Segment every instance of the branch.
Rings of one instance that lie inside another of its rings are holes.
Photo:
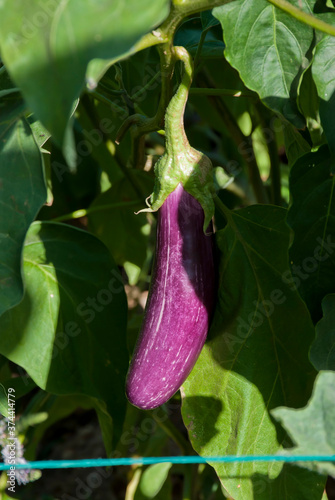
[[[315,29],[332,36],[335,36],[335,27],[334,27],[310,14],[309,14],[294,6],[285,0],[268,0],[268,2],[272,4],[276,7],[282,10],[301,22],[310,26]]]

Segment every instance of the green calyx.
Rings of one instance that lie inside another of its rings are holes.
[[[169,152],[164,154],[155,167],[156,178],[154,191],[151,197],[151,210],[155,211],[160,208],[170,193],[174,191],[178,184],[181,183],[186,191],[196,198],[203,208],[205,216],[204,225],[205,232],[214,214],[214,203],[213,198],[214,190],[212,170],[212,164],[208,157],[193,148],[189,146],[180,150],[175,154]]]
[[[213,198],[215,193],[211,160],[207,156],[191,147],[185,134],[183,118],[193,72],[193,66],[189,53],[182,47],[175,47],[174,51],[177,58],[183,61],[185,68],[185,72],[181,83],[176,93],[171,100],[167,109],[165,117],[166,149],[164,154],[155,165],[155,187],[150,199],[150,207],[145,211],[155,211],[159,209],[171,192],[173,192],[179,183],[200,203],[204,211],[205,218],[204,223],[205,232],[214,214],[214,202]]]

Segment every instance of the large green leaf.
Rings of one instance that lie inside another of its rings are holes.
[[[325,297],[322,302],[323,317],[316,326],[316,338],[311,347],[310,358],[317,370],[335,370],[335,294],[330,294]]]
[[[322,125],[330,148],[334,156],[335,153],[335,133],[334,124],[335,102],[335,38],[331,36],[326,36],[316,46],[314,59],[312,67],[313,78],[314,78],[320,100],[320,116]],[[333,160],[332,171],[335,171],[334,158]]]
[[[335,242],[333,237],[335,230],[335,200],[334,195],[335,177],[331,175],[330,166],[330,154],[327,146],[323,146],[316,152],[306,154],[297,160],[291,170],[290,179],[290,189],[293,202],[288,214],[287,222],[294,231],[294,239],[290,251],[290,256],[292,275],[287,274],[286,282],[292,287],[296,287],[307,304],[315,323],[322,317],[321,302],[326,294],[335,292]]]
[[[209,456],[225,455],[272,454],[277,452],[286,440],[285,436],[274,424],[269,414],[269,410],[279,405],[301,406],[305,404],[310,393],[315,373],[308,360],[308,348],[313,339],[314,331],[307,309],[299,295],[283,282],[283,275],[288,271],[288,257],[289,231],[285,223],[286,210],[278,207],[266,206],[254,206],[229,213],[227,227],[217,233],[217,241],[220,253],[218,302],[207,342],[191,374],[184,384],[182,413],[193,446],[200,455]],[[256,463],[212,464],[224,487],[235,500],[294,500],[301,498],[312,500],[321,499],[323,484],[319,478],[291,466],[283,466],[277,463]]]
[[[23,116],[26,108],[25,104],[18,93],[13,93],[1,99],[0,138],[0,204],[1,210],[0,229],[0,314],[14,306],[23,298],[23,286],[20,269],[22,248],[25,236],[29,226],[35,218],[37,213],[46,200],[46,190],[41,155],[28,124]]]
[[[296,126],[303,127],[305,122],[296,105],[297,90],[300,76],[307,63],[306,55],[313,40],[313,31],[310,27],[298,22],[289,15],[271,5],[265,0],[235,0],[235,1],[214,9],[213,14],[222,24],[226,46],[225,53],[226,57],[233,67],[238,70],[243,81],[250,89],[255,90],[269,107],[281,113]],[[290,3],[310,12],[309,2],[305,0],[295,0]]]
[[[0,0],[0,39],[1,55],[12,78],[21,89],[29,105],[37,117],[50,132],[59,145],[64,145],[63,150],[66,158],[73,163],[73,144],[68,125],[72,105],[84,86],[85,74],[89,61],[95,58],[109,59],[118,57],[127,52],[142,35],[161,22],[168,14],[169,2],[165,0],[143,0],[139,2],[135,0],[102,0],[95,2],[88,0],[74,0],[61,2],[57,0],[49,0],[45,3],[38,0]]]
[[[24,262],[25,296],[19,305],[5,313],[0,320],[1,337],[0,342],[0,352],[24,368],[40,388],[56,394],[82,394],[97,398],[113,418],[117,433],[121,429],[126,403],[124,392],[125,375],[128,365],[128,356],[126,348],[126,298],[119,274],[105,246],[90,234],[72,227],[55,223],[34,223],[29,230],[25,243]]]
[[[299,410],[290,408],[277,408],[271,412],[275,418],[279,420],[288,432],[296,446],[289,450],[285,450],[285,454],[302,455],[335,455],[335,372],[325,371],[319,374],[315,382],[313,394],[307,406]],[[299,465],[306,468],[317,471],[322,474],[329,474],[335,478],[335,463],[327,462],[300,462]]]

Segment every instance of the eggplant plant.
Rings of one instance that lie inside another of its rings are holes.
[[[152,409],[167,402],[180,387],[189,374],[197,359],[205,341],[214,307],[215,291],[215,278],[212,233],[205,234],[214,208],[212,197],[214,192],[211,160],[190,146],[185,133],[183,122],[183,116],[192,76],[192,63],[186,50],[182,47],[175,47],[174,52],[185,62],[185,74],[176,95],[172,98],[165,116],[165,153],[155,166],[156,184],[153,194],[152,206],[148,210],[159,207],[155,261],[150,290],[143,322],[127,378],[127,395],[130,402],[142,409]]]

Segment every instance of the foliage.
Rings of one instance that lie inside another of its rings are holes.
[[[334,421],[335,207],[334,196],[335,148],[334,117],[335,95],[335,2],[264,0],[148,0],[82,1],[0,0],[0,413],[10,418],[9,394],[16,393],[17,443],[25,449],[25,459],[39,458],[50,428],[77,411],[97,415],[107,456],[198,454],[205,456],[241,454],[334,454]],[[180,390],[165,406],[149,412],[141,411],[127,403],[124,387],[127,370],[141,321],[155,250],[156,213],[142,210],[156,187],[155,167],[163,157],[165,171],[158,176],[162,193],[170,190],[166,173],[181,153],[183,121],[190,146],[187,166],[197,182],[199,157],[209,156],[214,168],[209,190],[198,182],[199,200],[204,194],[214,215],[217,298],[207,341],[194,368]],[[119,472],[124,482],[123,492],[115,489],[110,497],[131,499],[168,498],[256,500],[326,500],[326,475],[335,476],[333,463],[300,462],[293,464],[255,462],[220,464],[211,462],[198,467],[161,464]],[[0,498],[55,498],[55,492],[38,492],[38,472],[28,480],[37,480],[14,493],[6,489],[7,474],[0,476]],[[184,46],[194,62],[193,78],[183,90],[185,54]],[[166,111],[179,86],[186,102],[164,120]],[[93,499],[101,487],[84,485]],[[173,138],[172,154],[164,148]],[[61,500],[69,497],[66,488]]]

